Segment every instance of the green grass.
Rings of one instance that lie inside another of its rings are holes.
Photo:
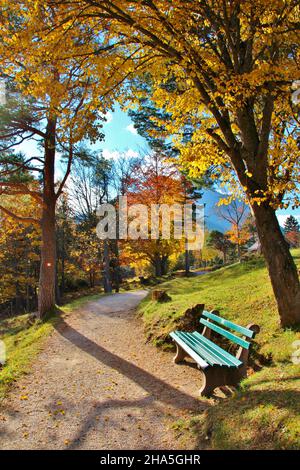
[[[50,335],[54,327],[59,321],[59,316],[53,314],[45,321],[33,321],[29,314],[18,316],[0,320],[0,339],[4,342],[6,349],[6,355],[7,359],[5,365],[0,370],[0,401],[5,397],[10,387],[16,380],[29,371],[31,363],[42,349],[46,338]],[[60,311],[67,314],[89,301],[97,300],[102,295],[89,295],[76,300],[60,308]]]
[[[42,348],[44,340],[51,332],[58,318],[52,315],[46,322],[35,321],[33,324],[28,314],[27,314],[0,321],[0,338],[4,342],[6,349],[6,362],[0,370],[0,400],[4,398],[10,386],[14,382],[23,374],[27,372],[30,364]]]
[[[199,446],[203,445],[203,440],[206,435],[205,444],[214,449],[263,449],[270,448],[289,449],[300,448],[300,365],[293,365],[291,359],[293,341],[300,340],[300,332],[295,329],[282,330],[279,326],[279,319],[270,283],[263,260],[258,258],[245,263],[233,265],[203,276],[188,279],[180,278],[161,285],[171,297],[173,301],[163,304],[151,301],[150,296],[144,300],[140,307],[140,313],[143,317],[148,335],[155,344],[163,343],[167,335],[174,327],[187,308],[197,303],[204,303],[206,309],[218,309],[221,315],[242,325],[254,322],[260,325],[261,331],[256,340],[255,352],[260,354],[265,359],[271,359],[271,365],[263,367],[259,372],[255,372],[242,382],[240,389],[230,398],[219,401],[216,405],[210,407],[205,416],[193,417],[192,421],[178,426],[188,432],[198,435]],[[300,250],[294,250],[293,255],[300,266]]]
[[[62,312],[67,313],[67,314],[80,307],[84,304],[88,302],[95,301],[102,297],[106,295],[108,295],[104,293],[87,295],[84,296],[79,298],[72,301],[71,302],[59,307],[59,308]]]

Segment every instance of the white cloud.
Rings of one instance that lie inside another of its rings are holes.
[[[137,158],[139,155],[139,153],[131,149],[129,149],[125,152],[125,156],[131,158]]]
[[[103,157],[108,160],[115,160],[119,158],[120,154],[120,152],[116,151],[111,151],[107,149],[104,149],[103,152]]]
[[[134,126],[134,124],[130,123],[132,124],[129,124],[126,128],[126,130],[135,135],[137,135],[138,134],[137,130]]]
[[[133,149],[129,149],[123,152],[116,151],[118,150],[113,151],[106,149],[104,149],[103,152],[103,157],[109,160],[117,160],[120,156],[124,156],[130,158],[137,158],[139,154],[135,151]]]

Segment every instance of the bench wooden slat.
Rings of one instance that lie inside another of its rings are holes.
[[[177,332],[173,332],[169,334],[192,358],[197,362],[202,369],[205,369],[210,365],[205,361],[191,348],[175,333]]]
[[[211,366],[217,365],[221,366],[230,367],[238,367],[243,363],[229,353],[205,338],[197,332],[191,332],[176,331],[176,334],[197,353]]]
[[[247,337],[251,339],[254,335],[254,331],[250,330],[247,328],[243,327],[223,318],[210,312],[204,311],[202,315],[210,319],[215,321],[215,322],[223,325],[237,332],[242,334]]]
[[[242,362],[234,356],[229,353],[202,335],[198,332],[196,332],[196,331],[192,333],[197,339],[208,347],[212,351],[217,354],[217,353],[222,357],[226,358],[231,364],[233,366],[238,367],[242,365]]]
[[[211,366],[216,365],[223,365],[222,361],[217,357],[209,351],[202,345],[198,342],[196,338],[193,337],[192,333],[183,332],[178,330],[177,334],[193,349]]]
[[[207,355],[211,356],[214,360],[216,365],[218,365],[228,367],[235,367],[235,364],[228,359],[225,355],[221,354],[217,351],[212,349],[194,334],[195,332],[191,333],[190,332],[191,337],[195,342],[198,348],[200,348],[203,352],[203,356],[205,359]]]
[[[250,343],[242,338],[241,338],[234,334],[218,326],[213,323],[201,318],[200,323],[218,333],[224,337],[241,346],[244,348],[249,349]]]

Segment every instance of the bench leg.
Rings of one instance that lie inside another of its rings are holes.
[[[187,354],[186,353],[183,348],[176,343],[176,348],[177,348],[175,357],[174,357],[173,361],[176,365],[177,364],[183,361]]]
[[[237,369],[227,369],[220,367],[215,366],[215,367],[208,368],[204,370],[201,370],[203,378],[203,384],[200,390],[200,396],[209,396],[213,393],[214,389],[221,386],[228,385],[237,386],[240,381],[243,377],[242,373]]]

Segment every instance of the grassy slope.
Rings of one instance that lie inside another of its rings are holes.
[[[291,361],[292,343],[300,338],[300,332],[290,330],[282,331],[278,325],[278,316],[268,276],[262,260],[258,259],[249,262],[228,267],[201,277],[174,280],[163,284],[172,298],[172,302],[161,304],[151,301],[149,297],[142,303],[140,311],[143,315],[147,331],[154,333],[154,340],[172,330],[175,320],[190,306],[197,303],[205,303],[206,309],[219,309],[222,315],[242,325],[254,322],[260,325],[261,331],[256,340],[259,352],[272,358],[272,364],[244,380],[239,391],[230,399],[224,400],[209,409],[206,416],[195,417],[188,423],[180,423],[179,428],[185,427],[188,432],[197,433],[200,440],[206,436],[210,435],[209,446],[213,448],[248,448],[300,448],[300,365],[293,365]],[[300,264],[300,250],[295,250],[294,254],[298,267]]]
[[[22,374],[26,373],[30,364],[42,347],[43,341],[51,332],[54,324],[57,319],[53,317],[46,322],[36,322],[32,325],[28,314],[0,321],[0,338],[5,343],[7,360],[5,364],[0,370],[0,400],[3,399],[11,384],[19,378]]]
[[[5,342],[6,350],[7,360],[3,368],[0,368],[0,400],[4,398],[11,384],[17,380],[20,376],[28,371],[31,363],[43,347],[45,339],[50,335],[55,325],[59,320],[59,316],[53,316],[44,322],[35,321],[33,325],[28,314],[0,320],[0,339]],[[66,314],[88,301],[99,299],[99,294],[83,297],[63,306],[60,310]]]

